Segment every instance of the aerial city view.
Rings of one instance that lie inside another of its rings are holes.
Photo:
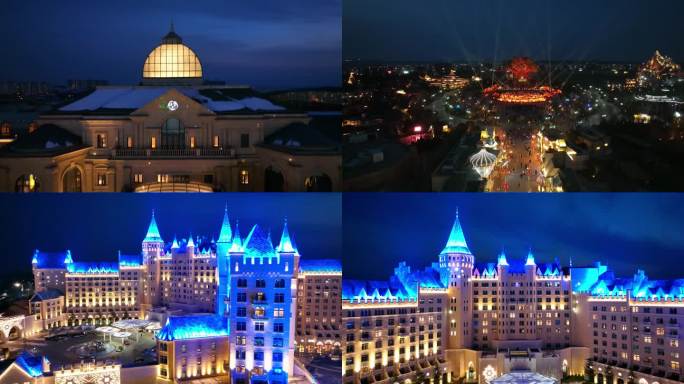
[[[0,15],[0,43],[14,47],[3,55],[3,70],[0,76],[0,192],[104,192],[337,191],[341,189],[340,93],[340,4],[336,0],[322,6],[311,0],[304,18],[298,9],[267,0],[260,6],[244,4],[224,8],[221,1],[208,1],[197,7],[189,3],[135,2],[48,3],[40,5],[12,0]],[[45,22],[38,15],[61,15]],[[68,28],[60,21],[69,17]]]
[[[684,0],[313,0],[93,1],[3,0],[0,15],[0,219],[0,384],[684,384],[684,176]]]
[[[679,261],[684,250],[681,198],[674,194],[654,199],[644,194],[606,195],[558,195],[542,200],[539,195],[495,196],[488,194],[452,195],[448,194],[418,195],[386,194],[381,200],[372,194],[351,194],[344,199],[344,274],[342,286],[342,320],[345,344],[342,360],[343,383],[409,383],[548,384],[567,383],[590,384],[681,384],[684,350],[680,342],[684,317],[684,281]]]
[[[679,175],[684,151],[683,107],[684,99],[684,73],[679,63],[684,59],[684,46],[675,31],[679,27],[680,6],[671,1],[656,1],[660,6],[641,1],[619,2],[629,13],[615,12],[614,2],[593,3],[583,0],[559,4],[539,0],[449,2],[433,0],[420,7],[409,1],[393,1],[391,13],[378,10],[388,6],[388,1],[367,2],[351,0],[344,2],[343,76],[345,95],[343,130],[343,170],[345,191],[442,191],[461,192],[682,191],[684,184]]]
[[[292,195],[235,197],[223,202],[221,198],[179,198],[176,194],[164,198],[122,199],[107,195],[84,202],[75,195],[62,199],[62,207],[53,210],[58,216],[45,212],[56,204],[56,195],[34,201],[32,208],[17,208],[18,198],[2,201],[3,222],[18,211],[40,220],[21,220],[27,230],[2,226],[2,241],[17,240],[23,244],[11,251],[15,264],[2,273],[3,283],[0,304],[0,346],[2,353],[0,383],[159,383],[182,382],[223,383],[322,383],[339,381],[340,332],[339,328],[341,275],[340,244],[340,198],[332,194],[303,199]],[[81,215],[98,206],[99,214],[86,222],[65,213],[74,211]],[[130,212],[126,221],[117,213],[126,207]]]

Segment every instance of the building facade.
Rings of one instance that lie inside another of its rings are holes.
[[[245,86],[225,86],[203,85],[203,74],[199,58],[172,29],[148,56],[144,65],[141,84],[133,86],[102,86],[81,99],[40,116],[36,122],[38,128],[3,147],[0,153],[0,192],[52,192],[191,191],[200,192],[223,191],[331,191],[340,189],[341,163],[339,142],[320,133],[311,123],[320,120],[302,110],[289,110],[269,100],[268,96]]]
[[[31,299],[31,316],[18,322],[24,324],[31,319],[31,334],[65,326],[91,325],[102,326],[129,319],[158,320],[164,325],[157,335],[159,365],[156,379],[166,382],[210,377],[240,383],[286,383],[294,373],[294,354],[298,340],[295,330],[311,333],[304,341],[302,351],[329,353],[340,346],[340,320],[341,264],[338,260],[306,259],[300,271],[300,255],[286,220],[277,247],[269,234],[256,224],[243,239],[237,224],[231,225],[226,207],[217,239],[191,235],[186,238],[164,241],[153,213],[138,256],[119,253],[117,262],[82,262],[74,259],[70,251],[51,253],[35,250],[32,261],[37,293]],[[18,335],[24,328],[8,326],[7,334]]]
[[[298,277],[296,336],[297,352],[310,353],[332,352],[339,351],[341,346],[341,300],[342,266],[339,260],[304,260],[300,261]]]
[[[584,376],[597,384],[652,383],[675,382],[681,378],[681,350],[679,344],[684,286],[680,280],[669,281],[651,280],[640,270],[633,278],[618,278],[605,266],[599,263],[585,267],[562,267],[557,260],[551,263],[538,263],[530,249],[525,259],[511,259],[502,251],[493,263],[477,263],[468,246],[457,214],[445,247],[430,267],[414,271],[404,263],[400,263],[388,281],[365,281],[343,280],[342,321],[344,330],[343,365],[343,381],[348,383],[367,382],[393,382],[439,376],[445,382],[460,381],[488,384],[515,371],[533,371],[557,380],[567,376]]]

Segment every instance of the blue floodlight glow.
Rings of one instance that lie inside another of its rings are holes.
[[[284,226],[279,245],[278,246],[277,251],[283,253],[298,253],[293,240],[290,235],[288,230],[287,219],[284,220]]]
[[[223,243],[231,243],[233,236],[228,215],[227,204],[224,212],[224,216],[221,228],[219,235],[218,242]]]
[[[142,255],[128,255],[119,253],[119,267],[138,267],[142,265]]]
[[[203,314],[201,315],[179,316],[172,316],[168,318],[165,325],[156,335],[157,339],[165,341],[194,339],[199,338],[229,336],[228,326],[225,318],[221,316],[210,314]]]
[[[16,358],[15,363],[31,377],[39,377],[43,375],[42,362],[42,357],[32,355],[27,352],[23,352]]]
[[[454,253],[471,254],[466,242],[464,235],[459,219],[458,212],[457,212],[447,243],[441,254]]]
[[[119,273],[119,266],[117,263],[105,262],[76,262],[70,264],[65,267],[69,273],[77,273],[100,274]]]
[[[341,261],[337,259],[301,259],[299,266],[299,271],[303,273],[342,273],[342,268]]]
[[[276,253],[270,238],[270,235],[265,232],[258,224],[254,225],[254,226],[245,240],[244,247],[245,258],[266,258],[275,257]]]
[[[146,235],[144,241],[150,241],[148,242],[157,241],[162,241],[162,240],[155,218],[154,211],[152,211],[152,216],[150,224]]]

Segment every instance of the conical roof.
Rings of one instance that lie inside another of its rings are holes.
[[[143,240],[148,242],[153,241],[163,241],[160,234],[155,218],[154,209],[152,212],[152,216],[145,239]]]
[[[297,251],[293,241],[288,230],[287,217],[284,222],[284,226],[279,245],[278,244],[277,250],[278,252],[287,253],[297,253]]]
[[[442,254],[447,253],[456,253],[471,254],[467,245],[461,225],[459,219],[458,211],[457,210],[455,219],[445,248],[441,252]]]
[[[227,204],[224,212],[224,216],[219,236],[218,241],[220,243],[230,243],[233,237],[228,215],[227,208]]]

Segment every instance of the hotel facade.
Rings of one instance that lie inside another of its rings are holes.
[[[209,85],[203,79],[203,69],[199,58],[172,29],[144,61],[141,84],[129,86],[103,86],[77,100],[40,116],[28,133],[3,146],[0,152],[0,192],[60,192],[185,191],[200,192],[223,191],[335,191],[340,189],[341,163],[339,139],[325,135],[318,126],[339,125],[339,118],[330,115],[290,109],[277,104],[266,95],[246,86]]]
[[[340,323],[341,267],[339,260],[305,259],[300,272],[300,255],[286,220],[278,245],[274,246],[269,232],[255,224],[244,238],[236,223],[232,226],[226,209],[217,239],[197,236],[166,241],[162,238],[154,212],[138,255],[119,254],[117,262],[82,262],[75,259],[70,251],[51,253],[35,250],[32,261],[36,292],[30,301],[30,315],[0,320],[0,333],[5,341],[13,335],[38,336],[54,328],[87,325],[106,327],[136,320],[159,321],[162,326],[156,334],[158,363],[150,373],[141,374],[127,373],[119,366],[122,375],[132,375],[130,380],[146,377],[165,383],[207,378],[218,382],[255,383],[285,383],[296,375],[294,350],[327,352],[340,347],[339,332],[332,329]],[[14,366],[13,371],[30,375],[32,380],[54,379],[56,370],[36,356],[26,355]],[[294,333],[300,324],[319,324],[325,335],[298,339]],[[306,300],[310,292],[327,300]],[[326,281],[324,288],[307,285],[312,282]],[[103,364],[72,369],[81,372]],[[326,317],[314,320],[314,313],[325,313]],[[12,382],[0,375],[0,383]],[[300,290],[308,293],[301,296],[303,301],[300,306]]]
[[[344,279],[342,298],[343,358],[343,383],[373,382],[387,383],[429,380],[446,383],[462,380],[467,383],[492,384],[527,382],[558,382],[562,379],[582,381],[586,379],[597,384],[673,384],[682,380],[680,338],[684,300],[684,282],[651,280],[640,270],[631,278],[617,278],[606,266],[599,264],[582,267],[562,267],[557,260],[551,263],[537,263],[531,249],[523,259],[511,259],[502,251],[494,263],[477,263],[467,244],[457,215],[445,247],[430,267],[413,271],[406,263],[400,263],[388,281],[361,281]]]

